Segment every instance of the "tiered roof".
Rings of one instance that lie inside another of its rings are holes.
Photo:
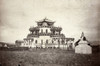
[[[51,31],[56,31],[54,30],[58,31],[61,31],[63,29],[60,27],[53,27],[52,26]]]
[[[39,28],[37,27],[31,27],[28,29],[32,32],[35,31],[39,31]]]
[[[55,21],[52,21],[46,18],[42,19],[44,20],[37,21],[37,25],[39,26],[53,26],[54,22]],[[46,25],[46,24],[47,24],[48,25]]]

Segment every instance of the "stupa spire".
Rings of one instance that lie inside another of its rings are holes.
[[[46,16],[43,20],[45,21],[48,20]]]
[[[80,38],[84,37],[84,33],[83,31]]]
[[[86,38],[83,31],[80,38],[80,39],[84,41],[86,41]]]

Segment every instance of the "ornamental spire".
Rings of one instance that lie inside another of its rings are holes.
[[[48,20],[46,16],[43,20],[44,21]]]
[[[83,31],[80,38],[84,37],[84,33]]]
[[[84,36],[84,32],[82,32],[80,39],[84,41],[86,41],[86,37]]]

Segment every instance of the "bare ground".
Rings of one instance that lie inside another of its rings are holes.
[[[38,50],[34,49],[36,50],[24,51],[0,51],[0,62],[2,65],[3,66],[19,66],[17,65],[25,66],[100,66],[100,53],[95,53],[90,55],[76,54],[75,55],[74,51],[70,51],[58,49],[36,49]]]

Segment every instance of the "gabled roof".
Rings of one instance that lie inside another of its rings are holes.
[[[42,26],[43,23],[47,23],[49,27],[50,26],[53,25],[55,21],[52,21],[46,18],[42,19],[44,20],[36,21],[38,25],[38,26]]]
[[[38,23],[48,22],[49,23],[54,23],[56,21],[52,21],[46,18],[43,19],[39,21],[35,21]]]

